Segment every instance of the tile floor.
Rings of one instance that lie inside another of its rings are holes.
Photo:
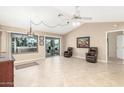
[[[109,57],[108,59],[108,63],[115,64],[124,64],[124,60],[122,59],[115,58],[113,57]]]
[[[25,68],[23,69],[15,70],[15,77],[14,81],[15,87],[88,87],[86,86],[92,87],[107,86],[111,87],[112,86],[124,86],[124,64],[114,64],[98,63],[89,63],[84,60],[75,58],[66,58],[59,56],[54,56],[56,57],[52,57],[42,60],[38,60],[37,62],[39,65],[34,66]]]

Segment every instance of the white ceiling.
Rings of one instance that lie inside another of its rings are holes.
[[[36,6],[24,7],[12,7],[1,6],[0,9],[0,24],[15,27],[24,28],[29,29],[30,17],[34,23],[38,23],[42,20],[48,24],[51,25],[61,24],[65,24],[67,22],[64,19],[62,20],[56,16],[60,13],[64,13],[68,17],[72,16],[75,12],[75,7],[73,6],[60,6],[50,7],[44,6],[40,7]],[[84,6],[80,7],[81,16],[84,17],[92,17],[92,20],[81,20],[82,23],[91,22],[113,22],[124,21],[124,7],[122,6],[106,6],[102,7],[98,6]],[[70,31],[75,28],[72,24],[70,24],[66,26],[59,26],[55,28],[49,28],[41,24],[42,25],[34,26],[33,24],[33,29],[36,30],[44,31],[49,32],[61,34],[64,34]]]

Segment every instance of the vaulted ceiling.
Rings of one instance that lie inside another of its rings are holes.
[[[19,7],[15,6],[1,6],[0,9],[0,24],[13,27],[17,27],[22,28],[29,29],[30,23],[30,18],[35,23],[40,23],[38,22],[43,21],[46,23],[51,26],[53,26],[57,24],[64,24],[67,22],[65,21],[67,20],[58,18],[58,14],[61,13],[65,14],[69,19],[75,12],[75,7],[73,6],[54,6],[56,7],[48,6],[30,6],[26,7],[20,6]],[[82,17],[92,17],[92,20],[81,20],[81,23],[96,22],[123,22],[124,20],[124,7],[122,6],[101,6],[103,7],[97,6],[81,6],[80,9],[80,13]],[[49,32],[53,33],[64,34],[76,28],[76,27],[73,26],[71,22],[69,25],[63,26],[58,26],[55,28],[51,28],[46,26],[42,24],[35,26],[37,25],[34,25],[32,26],[33,30],[36,30]]]

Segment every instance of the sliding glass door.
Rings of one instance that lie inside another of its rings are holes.
[[[57,56],[55,55],[60,55],[60,38],[48,37],[47,38],[46,36],[45,41],[46,55],[46,57]]]

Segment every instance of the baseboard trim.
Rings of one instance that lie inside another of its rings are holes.
[[[72,57],[77,58],[85,60],[87,58],[78,56],[74,56]],[[105,63],[107,63],[106,60],[102,60],[98,59],[98,62]]]
[[[107,63],[106,60],[102,60],[98,59],[98,62],[105,63]]]
[[[40,58],[31,59],[27,60],[23,60],[15,61],[14,64],[17,65],[15,64],[20,64],[27,63],[31,61],[42,60],[46,58],[42,57]]]
[[[85,57],[75,56],[73,56],[74,58],[85,59]]]

